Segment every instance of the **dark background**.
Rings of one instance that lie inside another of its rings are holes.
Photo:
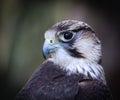
[[[39,0],[0,0],[0,93],[0,100],[13,100],[16,94],[19,90],[25,83],[28,79],[32,73],[43,61],[42,53],[41,52],[42,46],[44,39],[44,32],[52,25],[59,21],[67,19],[75,19],[87,22],[89,24],[94,28],[98,36],[102,42],[103,54],[102,65],[105,71],[106,75],[107,82],[110,88],[113,95],[114,100],[120,100],[119,89],[120,91],[120,53],[119,55],[120,49],[120,40],[119,36],[120,32],[120,19],[120,5],[118,0],[111,1],[109,0],[95,0],[97,1],[89,0],[81,0],[77,1],[73,0],[55,0],[51,1]]]

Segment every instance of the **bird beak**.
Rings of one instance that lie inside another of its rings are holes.
[[[43,48],[42,52],[43,50],[42,54],[43,52],[43,56],[46,60],[46,57],[47,55],[55,52],[58,47],[61,47],[57,44],[59,43],[51,42],[51,40],[45,40],[43,47]]]

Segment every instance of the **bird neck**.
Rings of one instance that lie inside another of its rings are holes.
[[[66,53],[68,52],[64,52],[62,49],[58,52],[56,53],[58,54],[52,54],[52,58],[50,58],[48,59],[52,61],[53,63],[54,61],[54,64],[58,65],[61,69],[66,71],[67,73],[67,75],[76,74],[76,73],[79,74],[83,74],[85,77],[99,80],[106,84],[105,75],[104,76],[104,71],[101,65],[94,61],[91,61],[87,59],[83,58],[76,58],[71,56]]]

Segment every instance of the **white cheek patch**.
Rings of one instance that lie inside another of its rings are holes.
[[[98,62],[100,60],[101,56],[101,44],[99,44],[95,45],[95,41],[91,38],[88,37],[87,39],[81,38],[77,39],[75,43],[74,42],[74,47],[72,48],[77,48],[78,51],[83,54],[84,57],[89,60],[93,62],[93,61]]]
[[[60,48],[61,49],[57,49],[59,50],[55,52],[57,53],[52,54],[52,58],[49,58],[49,60],[52,60],[55,64],[59,65],[61,69],[66,70],[68,75],[74,74],[77,73],[83,74],[87,77],[90,77],[88,76],[90,75],[93,79],[97,79],[101,80],[105,83],[106,83],[104,75],[104,72],[102,66],[96,63],[97,62],[92,62],[86,59],[81,59],[75,58],[69,55],[64,49]],[[89,75],[87,74],[89,73]]]

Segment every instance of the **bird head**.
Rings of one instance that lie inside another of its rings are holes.
[[[86,23],[81,21],[73,20],[64,20],[66,21],[59,22],[54,25],[48,29],[45,33],[45,41],[43,47],[43,54],[45,58],[49,53],[51,56],[52,57],[48,59],[51,60],[56,64],[59,65],[62,69],[67,71],[69,73],[67,74],[78,73],[76,72],[81,73],[87,76],[89,76],[93,78],[97,78],[101,77],[100,79],[104,80],[104,74],[100,75],[102,73],[104,73],[102,68],[99,63],[100,63],[101,57],[101,43],[97,36],[95,34],[94,30]]]

